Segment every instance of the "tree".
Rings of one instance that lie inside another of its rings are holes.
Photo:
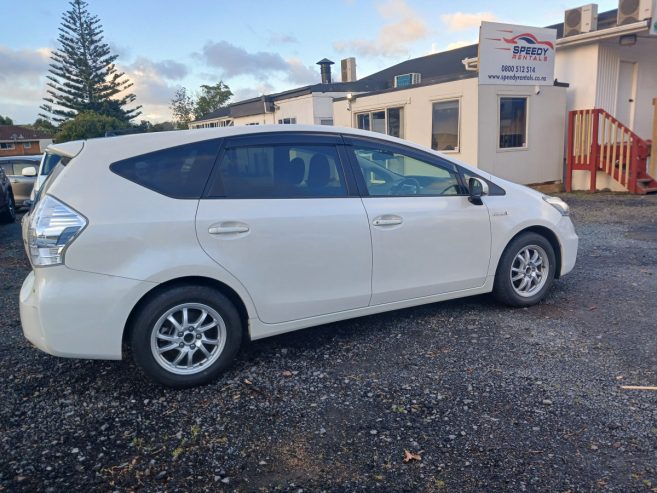
[[[50,134],[56,134],[57,128],[52,122],[47,119],[43,118],[37,118],[33,124],[28,126],[34,129],[34,130],[44,132]]]
[[[125,121],[111,116],[104,115],[89,111],[84,111],[79,113],[73,118],[68,120],[60,125],[59,130],[55,137],[55,142],[61,142],[105,136],[107,132],[119,131],[125,129],[128,125]]]
[[[13,125],[13,120],[9,117],[3,117],[1,114],[0,117],[0,125]]]
[[[197,97],[194,107],[194,114],[196,119],[200,118],[224,106],[229,100],[233,94],[229,87],[220,80],[216,85],[201,85],[201,95]]]
[[[45,103],[40,108],[46,113],[39,115],[47,118],[51,114],[54,121],[61,122],[74,118],[77,114],[90,111],[122,120],[127,122],[141,114],[139,106],[129,109],[125,107],[136,100],[136,95],[126,92],[133,85],[123,72],[118,72],[115,62],[119,55],[112,55],[108,44],[104,42],[102,26],[98,17],[90,14],[85,0],[70,0],[71,9],[63,14],[58,38],[59,48],[52,53],[47,86],[48,96],[44,98]]]
[[[194,110],[195,104],[193,99],[187,92],[187,88],[181,87],[176,92],[173,99],[172,98],[170,108],[172,111],[174,120],[177,124],[179,128],[187,128],[194,115]]]

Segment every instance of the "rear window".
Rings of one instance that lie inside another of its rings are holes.
[[[219,140],[215,139],[166,149],[115,162],[109,167],[113,172],[122,177],[154,191],[170,197],[184,199],[196,199],[200,198],[208,178],[219,148]]]
[[[41,170],[41,175],[49,175],[50,173],[59,162],[61,158],[58,154],[46,153],[44,159],[43,164]]]

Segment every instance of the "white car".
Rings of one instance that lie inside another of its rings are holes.
[[[58,163],[60,159],[59,155],[55,153],[46,151],[42,156],[39,164],[35,182],[29,198],[30,204],[34,202],[37,194],[41,188],[41,187],[50,173]]]
[[[62,156],[23,223],[25,246],[34,269],[25,280],[19,297],[23,333],[35,346],[52,355],[80,358],[120,359],[128,346],[139,366],[156,381],[175,388],[209,382],[230,364],[244,338],[257,339],[311,326],[428,303],[491,292],[503,303],[519,307],[535,304],[545,296],[554,279],[570,272],[575,263],[578,241],[564,201],[503,180],[407,141],[358,130],[322,126],[280,125],[154,133],[65,143],[48,147],[48,152]]]

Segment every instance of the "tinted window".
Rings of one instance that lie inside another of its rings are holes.
[[[22,175],[23,169],[30,167],[37,169],[39,165],[39,161],[23,160],[16,160],[13,167],[15,175]]]
[[[527,97],[500,97],[500,109],[499,113],[500,117],[499,126],[499,148],[522,148],[527,147],[527,140],[526,136],[527,130]]]
[[[46,153],[41,171],[41,175],[48,175],[52,170],[60,161],[60,156],[56,154]]]
[[[370,196],[381,196],[438,195],[459,195],[465,192],[461,187],[456,170],[447,168],[431,162],[420,159],[386,147],[365,146],[355,145],[354,152]]]
[[[240,198],[291,198],[316,197],[341,197],[347,195],[344,176],[335,145],[295,145],[280,145],[247,146],[228,148],[220,162],[217,175],[208,194],[213,197]]]
[[[2,161],[4,162],[0,162],[0,168],[1,166],[6,175],[10,176],[14,176],[13,170],[13,166],[11,162],[9,161]]]
[[[166,149],[120,161],[114,163],[109,167],[115,173],[131,181],[162,194],[176,198],[187,199],[200,198],[208,178],[219,147],[219,140],[210,140]]]

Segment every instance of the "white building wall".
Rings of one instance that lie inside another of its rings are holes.
[[[566,87],[542,86],[538,95],[534,86],[479,85],[478,155],[479,167],[497,176],[522,184],[533,184],[557,181],[562,181],[564,165],[564,141],[566,121]],[[499,100],[500,96],[526,96],[528,100],[528,120],[527,147],[520,149],[499,149]]]
[[[657,36],[645,37],[639,36],[636,45],[618,47],[620,60],[636,62],[638,67],[637,76],[637,87],[635,101],[634,133],[646,141],[651,138],[654,107],[652,103],[653,98],[657,98]]]
[[[557,80],[568,83],[570,86],[567,92],[567,111],[578,109],[591,109],[595,107],[596,99],[596,77],[598,66],[598,44],[590,44],[571,47],[557,47],[555,61],[555,76]]]
[[[356,127],[355,117],[357,113],[393,107],[404,107],[403,126],[403,138],[428,147],[431,147],[432,123],[432,104],[439,101],[455,99],[460,100],[460,151],[445,153],[477,167],[477,122],[478,78],[471,78],[463,80],[431,85],[416,87],[355,98],[351,105],[351,112],[347,100],[333,102],[334,124],[338,126],[351,127]]]

